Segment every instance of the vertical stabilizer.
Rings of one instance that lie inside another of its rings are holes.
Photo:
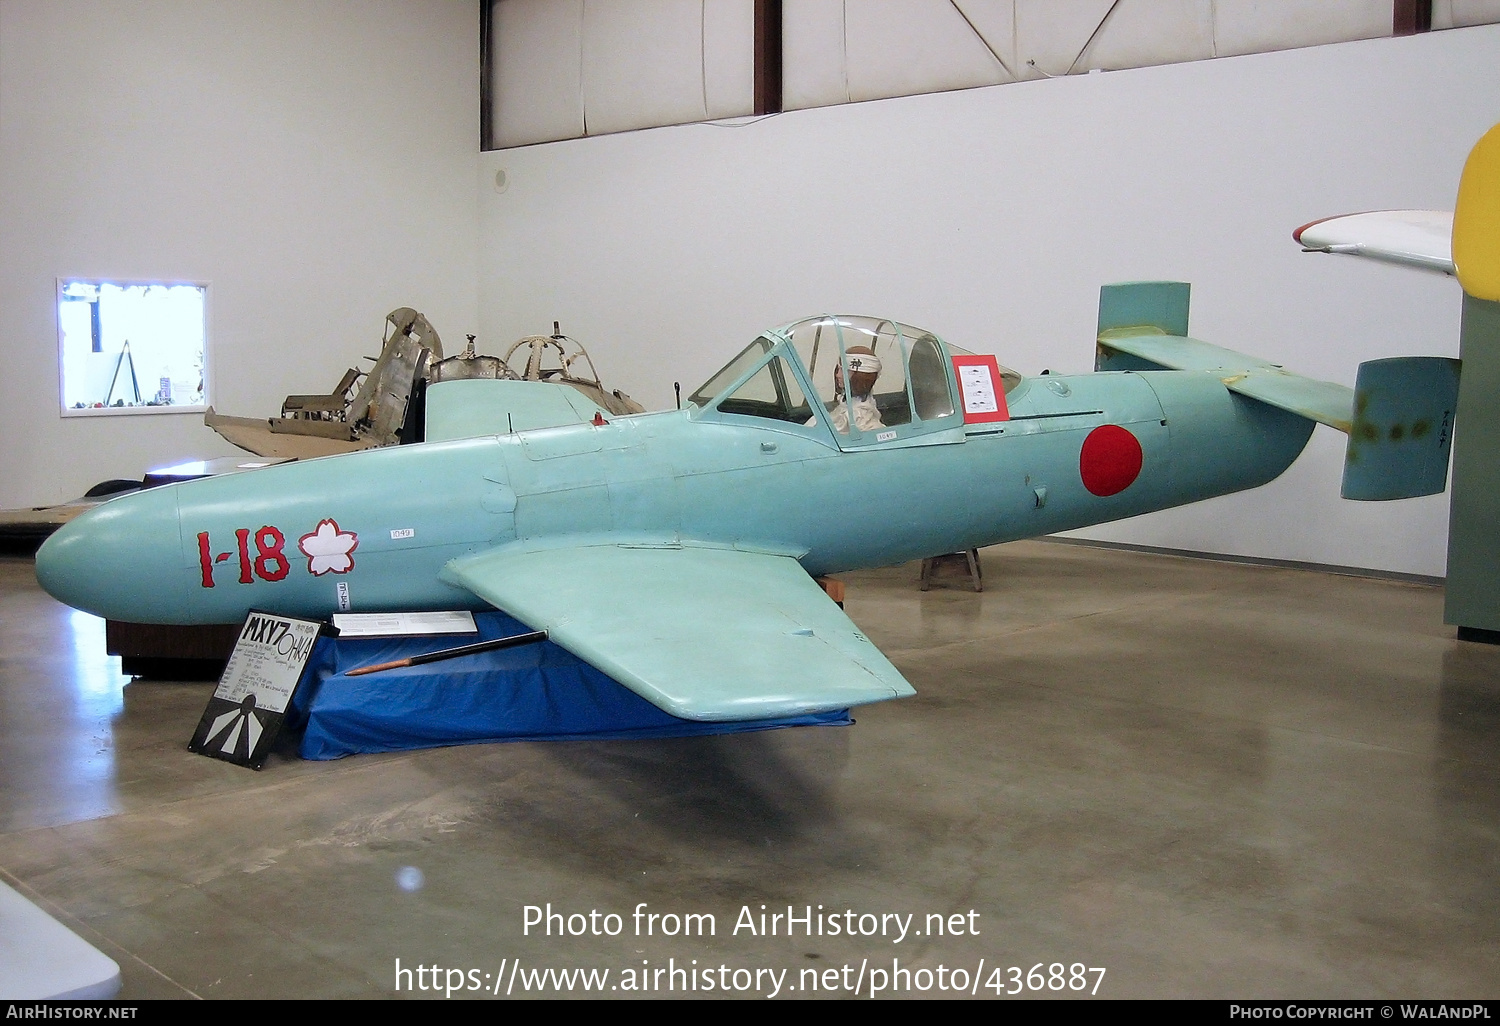
[[[1151,334],[1182,337],[1187,335],[1191,287],[1189,283],[1168,281],[1141,281],[1110,284],[1100,287],[1098,337],[1102,340],[1111,336]],[[1161,370],[1163,364],[1101,344],[1096,351],[1095,371]]]
[[[1355,387],[1354,416],[1349,431],[1341,494],[1345,499],[1390,500],[1442,493],[1446,486],[1460,377],[1458,360],[1439,357],[1401,357],[1360,363]]]
[[[1189,283],[1168,281],[1146,281],[1111,284],[1101,288],[1098,330],[1101,335],[1113,330],[1134,328],[1155,329],[1159,334],[1187,336],[1191,287]]]

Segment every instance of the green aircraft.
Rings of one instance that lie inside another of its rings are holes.
[[[1278,477],[1299,455],[1318,421],[1350,433],[1344,495],[1390,499],[1444,490],[1457,388],[1457,361],[1426,357],[1364,363],[1355,389],[1300,377],[1268,362],[1188,338],[1189,285],[1170,281],[1108,285],[1101,292],[1096,373],[1026,377],[909,325],[873,317],[818,316],[762,333],[676,410],[616,417],[569,390],[528,382],[452,380],[430,388],[424,441],[155,488],[107,502],[61,529],[37,552],[36,573],[45,590],[68,604],[108,618],[164,624],[239,623],[251,609],[318,618],[335,612],[499,608],[675,716],[698,721],[761,720],[836,709],[912,694],[913,689],[813,578],[1098,524],[1258,486]]]

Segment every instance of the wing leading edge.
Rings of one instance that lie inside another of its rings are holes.
[[[914,694],[915,690],[790,556],[691,546],[641,547],[601,544],[539,550],[499,549],[448,564],[443,576],[534,628],[549,630],[551,639],[672,715],[689,720],[736,721],[777,718],[843,708]]]
[[[1452,212],[1425,210],[1389,210],[1367,212],[1330,217],[1301,226],[1293,232],[1293,237],[1306,251],[1348,254],[1450,275],[1455,274],[1453,251],[1454,217]]]

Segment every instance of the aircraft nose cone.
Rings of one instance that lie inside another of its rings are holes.
[[[63,603],[103,617],[134,622],[173,622],[172,610],[180,606],[181,549],[176,489],[170,486],[113,499],[65,524],[38,549],[35,564],[36,576],[43,589]]]

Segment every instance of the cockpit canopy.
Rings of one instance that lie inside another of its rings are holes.
[[[889,441],[963,424],[951,355],[973,355],[947,344],[931,332],[887,319],[861,316],[823,315],[765,332],[688,398],[694,406],[736,416],[760,417],[823,432],[831,427],[841,447]],[[1009,393],[1021,380],[1020,374],[1002,367],[1004,390]]]

